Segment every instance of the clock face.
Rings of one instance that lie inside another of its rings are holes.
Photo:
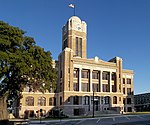
[[[77,30],[81,30],[81,27],[78,23],[76,27]]]

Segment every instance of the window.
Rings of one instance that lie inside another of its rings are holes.
[[[79,105],[79,97],[78,96],[74,96],[73,101],[74,106],[75,105]]]
[[[82,78],[89,78],[89,71],[87,70],[82,70]]]
[[[109,88],[108,84],[104,84],[102,85],[103,89],[102,87],[103,91],[104,92],[109,92]]]
[[[117,97],[115,95],[113,98],[113,104],[117,104]]]
[[[62,97],[60,95],[60,105],[62,105]]]
[[[127,84],[131,84],[131,79],[127,78]]]
[[[116,85],[112,85],[112,92],[116,92]]]
[[[132,88],[127,88],[127,94],[130,95],[132,94],[131,89]]]
[[[102,75],[102,79],[105,80],[109,80],[109,76],[108,72],[103,72]]]
[[[84,105],[89,105],[89,96],[85,96],[82,98],[84,98],[83,102],[84,100]]]
[[[114,80],[112,81],[116,80],[116,73],[112,73],[111,76],[112,74],[111,79],[112,80]]]
[[[123,78],[123,84],[125,84],[125,78]]]
[[[30,96],[28,97],[26,97],[26,106],[34,106],[34,97]]]
[[[119,97],[119,101],[121,101],[121,97]]]
[[[60,78],[62,78],[62,69],[60,72]]]
[[[81,87],[82,91],[86,92],[89,92],[89,84],[87,83],[82,83],[82,89]]]
[[[54,99],[54,106],[56,106],[56,97],[52,98]]]
[[[53,106],[53,98],[51,96],[49,99],[49,106]]]
[[[99,74],[98,72],[92,72],[92,79],[98,79],[99,77],[98,78]]]
[[[46,98],[44,97],[39,97],[38,100],[38,106],[46,106]]]
[[[63,88],[61,87],[63,87],[61,82],[59,88],[60,86],[60,91],[61,93]]]
[[[78,56],[82,57],[82,38],[76,37],[76,56]]]
[[[79,73],[78,75],[79,71],[78,69],[74,69],[74,75],[73,73],[74,77],[74,78],[78,78],[78,77]]]
[[[125,88],[123,88],[123,94],[125,94]]]
[[[126,102],[125,103],[126,99],[124,97],[123,99],[123,103],[125,106]]]
[[[75,91],[79,91],[79,84],[78,83],[74,83],[73,91],[74,90]]]
[[[107,96],[105,97],[104,98],[104,102],[105,104],[109,104],[109,98],[111,97]]]
[[[131,104],[131,98],[127,98],[127,104]]]
[[[132,107],[128,107],[127,110],[128,112],[132,112]]]
[[[50,97],[49,100],[49,106],[56,106],[56,98],[54,97]]]
[[[93,83],[92,86],[93,91],[95,92],[99,92],[99,84],[97,84]]]

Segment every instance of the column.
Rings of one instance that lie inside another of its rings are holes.
[[[112,79],[111,81],[112,77],[112,72],[110,72],[109,82],[110,86],[110,92],[112,92]]]
[[[79,91],[81,91],[81,74],[82,70],[83,69],[79,68]]]
[[[92,85],[92,71],[94,70],[90,69],[90,92],[94,91],[93,90]]]
[[[103,71],[101,69],[100,74],[100,92],[104,92],[102,90],[102,75]]]

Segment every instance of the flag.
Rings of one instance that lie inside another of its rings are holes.
[[[70,4],[69,7],[71,8],[75,8],[75,5],[74,4]]]

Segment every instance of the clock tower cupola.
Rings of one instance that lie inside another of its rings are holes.
[[[73,51],[73,55],[78,57],[85,58],[86,58],[86,38],[87,30],[87,26],[85,21],[81,21],[79,17],[75,16],[73,16],[67,21],[66,25],[63,26],[62,31],[62,50],[63,50],[67,47],[72,49]]]

